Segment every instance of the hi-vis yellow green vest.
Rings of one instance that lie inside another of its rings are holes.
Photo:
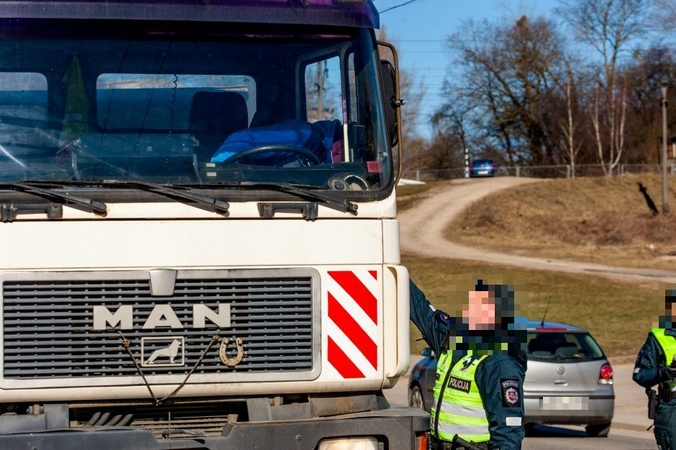
[[[478,443],[490,441],[489,423],[475,378],[476,369],[488,355],[474,355],[469,354],[458,361],[454,366],[450,368],[452,357],[450,353],[444,353],[439,359],[437,367],[437,378],[434,388],[434,403],[431,409],[431,429],[438,439],[451,441],[456,434],[466,440]],[[443,391],[443,397],[440,410],[437,411],[438,400]],[[449,379],[446,386],[442,389],[445,379]],[[438,428],[434,427],[437,420],[438,413]],[[452,370],[447,378],[448,369]]]
[[[664,353],[666,358],[666,365],[669,366],[673,360],[674,356],[676,353],[676,338],[673,336],[667,336],[665,333],[665,329],[661,328],[656,328],[651,330],[651,332],[655,338],[656,338]],[[669,380],[670,390],[672,391],[676,391],[676,379]]]

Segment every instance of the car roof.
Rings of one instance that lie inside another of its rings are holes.
[[[527,331],[550,332],[559,332],[563,331],[572,332],[589,332],[586,329],[573,325],[555,322],[531,320],[527,320]]]

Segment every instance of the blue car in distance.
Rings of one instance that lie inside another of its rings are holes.
[[[478,158],[480,159],[475,159],[471,162],[469,172],[471,178],[478,177],[491,177],[495,175],[496,171],[496,166],[493,159],[487,158]]]

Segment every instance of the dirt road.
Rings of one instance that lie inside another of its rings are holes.
[[[407,253],[433,257],[481,261],[514,266],[530,269],[546,270],[571,273],[590,274],[645,282],[676,283],[676,272],[611,267],[591,263],[549,259],[503,254],[461,245],[445,240],[443,232],[447,224],[455,218],[462,210],[481,198],[499,190],[526,183],[537,182],[536,178],[496,177],[495,178],[454,180],[451,184],[432,188],[427,197],[412,208],[399,213],[402,250]]]

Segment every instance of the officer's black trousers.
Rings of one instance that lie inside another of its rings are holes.
[[[676,400],[673,400],[667,403],[661,403],[659,404],[654,424],[654,432],[657,444],[661,450],[676,450],[675,443],[676,445]]]

